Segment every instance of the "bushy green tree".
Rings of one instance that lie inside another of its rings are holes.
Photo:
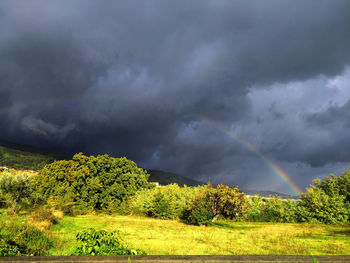
[[[1,172],[0,175],[0,194],[5,202],[10,206],[13,213],[18,213],[21,203],[27,198],[29,198],[32,192],[31,183],[33,179],[33,175],[27,172],[14,170],[10,170]]]
[[[197,192],[193,197],[191,201],[188,205],[183,211],[181,218],[185,223],[193,225],[208,225],[212,224],[215,214],[212,212],[210,203],[209,202],[209,197],[207,193],[208,189],[203,189],[203,191]]]
[[[109,211],[113,211],[119,206],[122,201],[126,200],[132,195],[142,188],[150,188],[153,186],[147,182],[149,176],[146,171],[141,168],[137,167],[136,163],[125,158],[114,158],[107,155],[93,156],[87,157],[80,153],[75,155],[72,160],[67,160],[57,161],[45,166],[39,173],[35,181],[37,199],[49,200],[53,204],[61,205],[74,203],[77,209],[81,211],[90,211],[95,209]]]
[[[209,188],[207,194],[210,206],[214,216],[213,220],[215,221],[218,216],[222,215],[227,218],[233,219],[235,217],[247,217],[248,213],[249,203],[247,198],[245,194],[241,192],[238,188],[232,188],[226,185],[221,184],[214,188]]]
[[[329,224],[342,223],[349,221],[350,217],[350,170],[338,176],[332,175],[323,179],[325,180],[315,179],[310,188],[308,188],[306,193],[302,194],[300,206],[302,211],[301,216],[301,221],[307,221],[327,223]]]
[[[199,225],[203,224],[206,225],[210,224],[210,221],[215,221],[220,215],[226,218],[246,218],[248,215],[249,202],[244,193],[243,193],[237,188],[232,188],[226,185],[219,185],[215,188],[208,186],[207,188],[203,188],[203,191],[196,194],[190,203],[185,210],[182,217],[184,221],[190,224],[194,224]]]
[[[302,209],[302,221],[311,222],[320,222],[328,224],[332,224],[343,223],[347,222],[349,215],[349,211],[344,203],[344,196],[340,195],[330,196],[325,193],[326,192],[321,189],[314,186],[307,189],[306,193],[302,195],[302,199],[300,204]]]
[[[325,177],[323,181],[319,179],[315,179],[313,182],[313,186],[321,189],[329,196],[343,196],[344,198],[344,202],[346,203],[350,203],[350,170],[342,174],[338,176],[337,176],[333,174],[329,177]]]

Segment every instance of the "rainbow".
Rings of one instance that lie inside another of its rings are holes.
[[[226,134],[242,145],[244,146],[252,152],[259,156],[282,180],[287,183],[290,188],[291,188],[299,197],[302,192],[302,191],[299,186],[292,181],[291,177],[276,164],[263,155],[256,147],[247,141],[240,137],[232,131],[225,127],[205,117],[196,115],[200,120],[205,122],[218,129]]]

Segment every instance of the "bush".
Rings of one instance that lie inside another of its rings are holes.
[[[250,208],[248,212],[248,217],[249,221],[260,222],[266,222],[265,206],[265,202],[262,197],[258,196],[254,196],[250,198],[249,197]]]
[[[34,227],[23,223],[10,223],[0,223],[0,256],[26,256],[47,255],[49,248],[52,247],[52,241],[47,237],[45,233]]]
[[[52,223],[56,223],[57,218],[55,217],[53,213],[50,209],[42,208],[40,209],[38,209],[32,213],[31,218],[33,220],[37,222],[46,221],[48,221]]]
[[[143,190],[139,191],[136,195],[131,198],[129,204],[131,213],[157,218],[166,219],[174,219],[180,217],[183,211],[190,201],[195,192],[199,190],[201,187],[194,188],[192,187],[180,187],[176,184],[170,184],[172,185],[163,186],[151,189]]]
[[[26,200],[31,196],[32,190],[31,184],[34,176],[30,173],[21,171],[17,171],[12,169],[11,170],[0,172],[0,197],[1,195],[0,201],[3,203],[7,203],[11,208],[12,213],[17,214],[20,209],[20,205],[24,204]]]
[[[291,223],[294,222],[298,222],[299,215],[298,211],[298,206],[299,206],[298,202],[291,200],[282,200],[277,197],[263,198],[256,196],[250,199],[251,208],[249,210],[249,215],[248,217],[250,221],[261,222],[287,222]]]
[[[112,232],[108,232],[104,230],[97,231],[92,228],[86,231],[82,231],[76,235],[76,240],[83,242],[83,244],[79,246],[75,249],[74,255],[145,255],[146,253],[139,249],[131,249],[124,245],[118,233],[114,231]]]
[[[33,212],[29,218],[30,222],[34,225],[41,229],[47,229],[51,228],[52,225],[56,223],[58,218],[54,213],[52,210],[45,208],[41,208]]]
[[[197,193],[197,195],[193,198],[191,202],[183,212],[182,217],[181,217],[184,222],[188,224],[195,225],[208,225],[212,224],[212,221],[214,217],[214,213],[211,210],[208,197],[205,192],[200,192],[202,193]]]

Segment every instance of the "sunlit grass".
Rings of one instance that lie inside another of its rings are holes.
[[[50,255],[71,255],[76,245],[75,234],[84,229],[93,228],[97,230],[118,230],[126,243],[132,248],[139,248],[144,250],[150,255],[194,255],[217,254],[284,254],[315,255],[350,254],[350,225],[297,224],[277,223],[261,223],[220,221],[209,227],[187,225],[177,221],[169,220],[162,220],[136,216],[84,215],[86,216],[65,216],[47,232],[53,238],[55,247],[50,250]],[[26,221],[28,214],[24,213],[16,217],[7,217],[5,210],[0,210],[0,221]]]
[[[56,255],[69,255],[75,245],[74,235],[81,230],[92,227],[96,229],[119,230],[124,240],[130,247],[144,249],[148,254],[161,255],[175,254],[180,255],[211,254],[311,254],[350,254],[350,226],[331,226],[311,224],[259,223],[221,221],[210,227],[200,226],[190,226],[177,221],[153,219],[133,216],[88,216],[65,217],[51,230],[52,236],[56,237],[58,247],[51,252]]]

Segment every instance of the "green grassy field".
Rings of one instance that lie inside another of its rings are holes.
[[[59,224],[54,225],[49,232],[55,240],[56,247],[49,252],[53,255],[69,255],[76,243],[74,235],[81,230],[92,227],[96,229],[119,230],[124,241],[133,248],[140,248],[153,255],[165,255],[174,254],[178,255],[217,254],[305,254],[309,255],[324,254],[350,254],[350,225],[334,226],[311,224],[261,223],[235,222],[219,221],[215,225],[207,227],[190,226],[177,221],[153,219],[133,216],[97,216],[90,215],[86,216],[65,217],[60,220]]]
[[[58,223],[52,226],[48,233],[54,241],[54,247],[50,251],[50,255],[71,255],[77,243],[75,239],[75,234],[82,230],[92,227],[98,230],[118,230],[124,242],[132,248],[139,248],[144,250],[150,255],[175,255],[254,254],[326,255],[345,254],[350,254],[350,225],[297,224],[281,223],[260,223],[219,221],[208,227],[187,225],[177,221],[154,219],[136,216],[85,215],[76,217],[66,216],[60,219]],[[27,220],[27,216],[7,217],[4,211],[0,217],[0,221],[15,221],[19,222]]]

